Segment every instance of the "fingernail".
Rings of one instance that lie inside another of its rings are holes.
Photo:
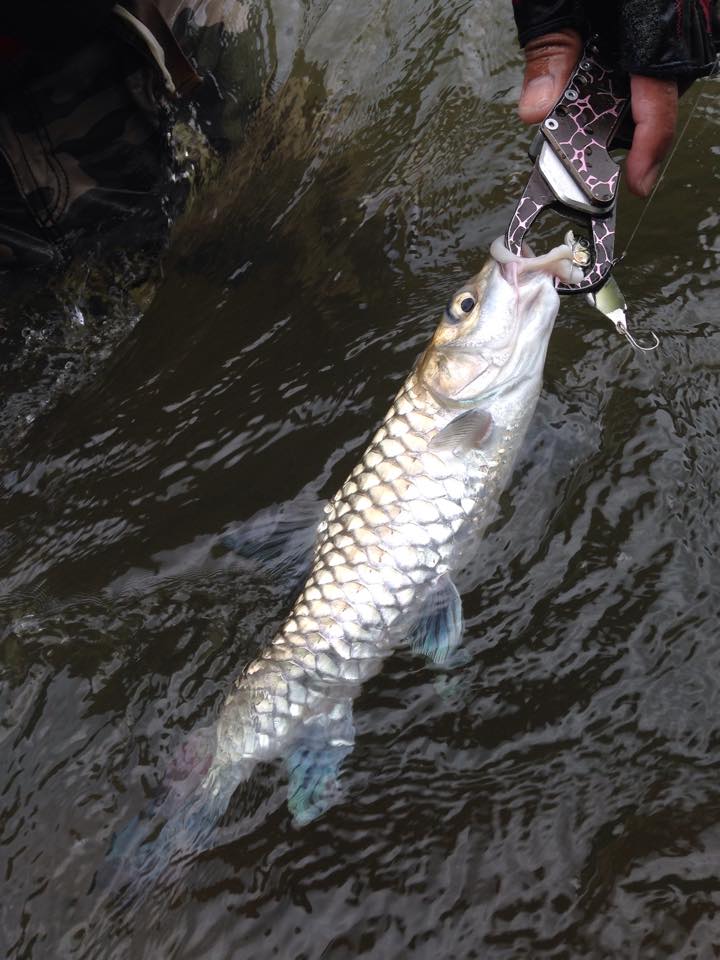
[[[647,197],[651,192],[659,176],[661,168],[661,164],[659,163],[651,167],[645,175],[639,180],[638,187],[638,191],[642,197]]]
[[[547,75],[541,75],[529,81],[522,92],[521,103],[522,107],[527,110],[534,110],[545,113],[551,107],[553,102],[554,84],[553,78]]]

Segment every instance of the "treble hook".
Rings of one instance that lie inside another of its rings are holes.
[[[649,332],[654,342],[647,344],[643,344],[631,334],[624,319],[615,319],[611,318],[617,331],[628,341],[633,348],[643,352],[651,352],[658,348],[660,341],[654,331]]]
[[[597,309],[608,319],[612,322],[618,332],[636,349],[643,352],[652,352],[659,346],[660,341],[656,334],[650,331],[654,342],[650,343],[642,343],[629,332],[627,324],[626,313],[627,308],[625,300],[613,276],[611,276],[597,292],[586,295],[587,302],[593,307]]]

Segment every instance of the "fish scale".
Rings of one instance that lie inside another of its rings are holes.
[[[360,619],[365,635],[353,635],[353,646],[366,645],[357,679],[363,681],[372,673],[374,652],[382,656],[391,640],[391,628],[420,589],[431,584],[447,567],[455,532],[466,515],[458,502],[454,519],[442,525],[439,539],[428,540],[425,524],[438,521],[442,516],[429,497],[453,498],[460,476],[463,490],[480,485],[489,471],[486,462],[471,468],[455,456],[423,456],[434,433],[454,414],[443,411],[412,376],[399,394],[360,462],[326,509],[327,516],[320,525],[314,563],[304,591],[270,651],[283,647],[301,629],[295,614],[301,608],[316,627],[304,640],[310,648],[322,637],[332,642],[333,638],[323,627],[323,621],[333,624],[342,641],[347,640],[346,623],[356,621],[358,604],[362,604]],[[324,679],[346,681],[350,664],[348,656],[336,655]],[[342,611],[336,607],[338,598],[346,601]],[[397,593],[403,589],[413,591],[400,598]],[[394,477],[383,481],[382,475]]]

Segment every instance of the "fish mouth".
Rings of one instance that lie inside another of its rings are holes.
[[[505,245],[504,238],[499,237],[491,244],[490,253],[497,264],[504,279],[515,287],[519,286],[526,277],[538,273],[548,275],[556,281],[571,284],[579,283],[585,277],[582,269],[574,263],[572,247],[567,242],[557,246],[545,254],[536,257],[528,244],[523,243],[523,255],[517,255],[510,252]]]
[[[554,323],[559,303],[556,287],[559,282],[574,283],[583,278],[583,271],[573,262],[573,251],[568,242],[557,246],[544,255],[534,256],[530,246],[523,243],[523,256],[512,255],[505,246],[503,238],[498,238],[491,246],[491,254],[496,262],[499,280],[510,286],[516,302],[517,339],[527,350],[530,343]]]

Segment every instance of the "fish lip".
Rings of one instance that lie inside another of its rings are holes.
[[[550,269],[541,269],[530,271],[521,272],[512,279],[508,279],[505,274],[502,264],[497,263],[496,265],[501,280],[513,290],[526,289],[529,287],[539,287],[543,286],[549,282],[554,285],[556,276]]]
[[[549,276],[553,281],[573,282],[573,271],[579,271],[582,275],[582,270],[574,264],[572,250],[567,241],[555,247],[546,253],[535,257],[530,248],[524,245],[522,253],[518,255],[511,253],[505,244],[504,237],[499,237],[490,245],[490,253],[503,278],[516,290],[523,284],[523,280],[529,279],[533,274]],[[510,279],[506,275],[506,269],[510,274]]]
[[[538,310],[546,296],[550,295],[557,299],[556,284],[556,276],[552,271],[543,269],[522,274],[514,282],[508,280],[504,275],[502,269],[498,264],[501,279],[516,293],[518,317],[518,335],[522,336],[522,331],[529,325],[534,325],[533,321],[536,313],[542,313],[542,309]]]

